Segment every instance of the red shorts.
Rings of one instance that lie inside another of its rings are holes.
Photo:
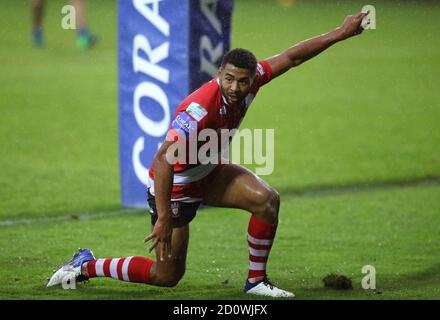
[[[220,163],[214,167],[211,172],[204,177],[199,180],[192,182],[184,184],[175,183],[173,186],[171,196],[171,200],[175,201],[188,202],[201,202],[203,199],[207,190],[208,190],[218,174],[224,167],[228,163]],[[151,192],[152,196],[155,196],[154,179],[153,181],[150,177],[148,185],[149,192]]]
[[[203,200],[206,192],[209,189],[215,178],[224,167],[225,164],[219,164],[205,177],[195,182],[182,185],[174,185],[171,196],[171,206],[173,226],[174,228],[178,228],[184,226],[193,220],[199,207]],[[150,210],[152,226],[156,223],[158,216],[156,207],[155,196],[150,192],[150,188],[148,188],[148,202]]]
[[[195,182],[183,185],[174,185],[172,190],[171,199],[177,201],[180,199],[186,199],[180,201],[189,202],[193,199],[196,201],[203,201],[205,194],[209,189],[211,185],[214,181],[216,177],[223,168],[225,164],[218,164],[207,176]]]

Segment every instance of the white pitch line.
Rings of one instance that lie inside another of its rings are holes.
[[[304,191],[281,191],[281,195],[284,197],[317,197],[329,195],[347,194],[361,192],[366,192],[398,188],[404,188],[420,186],[435,185],[440,185],[440,177],[427,177],[425,178],[415,179],[411,181],[394,181],[365,184],[343,186],[325,187],[318,188],[314,190]],[[83,213],[71,214],[63,216],[45,217],[20,219],[6,220],[0,220],[0,227],[12,226],[39,223],[48,222],[74,221],[95,219],[102,217],[110,217],[126,215],[132,215],[149,212],[147,208],[143,209],[135,209],[123,208],[112,211],[106,211],[90,213],[85,212]]]
[[[112,211],[105,211],[90,213],[86,212],[62,216],[46,217],[30,218],[22,219],[0,220],[0,227],[22,225],[40,223],[55,222],[72,221],[89,220],[104,217],[110,217],[126,215],[131,215],[143,213],[147,213],[147,209],[120,209]]]

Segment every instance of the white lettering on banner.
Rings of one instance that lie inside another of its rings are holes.
[[[145,185],[147,185],[149,177],[149,172],[148,168],[144,167],[141,162],[140,155],[144,148],[144,137],[139,137],[136,141],[133,148],[132,156],[133,162],[132,160],[134,171],[139,180]],[[159,149],[162,143],[160,143],[162,142],[158,143],[157,148]]]
[[[147,81],[143,81],[137,85],[134,91],[133,102],[133,109],[136,122],[145,134],[155,137],[160,137],[167,133],[171,121],[169,101],[165,91],[158,85]],[[132,55],[133,71],[137,73],[139,72],[151,77],[165,84],[169,84],[169,70],[157,64],[168,58],[170,45],[168,40],[153,49],[148,38],[138,33],[133,39],[133,51]],[[170,34],[170,29],[169,24],[159,13],[159,2],[162,0],[133,0],[133,5],[136,10],[158,30],[168,38]],[[132,153],[132,162],[135,174],[141,183],[147,185],[149,175],[147,167],[142,164],[140,156],[144,149],[145,137],[141,136],[136,139],[133,146]],[[158,103],[163,112],[163,118],[155,122],[143,113],[141,107],[141,98],[150,98]],[[146,58],[140,55],[141,51],[145,54]],[[161,146],[159,142],[158,148]]]
[[[152,49],[149,42],[147,38],[142,35],[136,35],[134,39],[133,46],[133,68],[135,72],[141,72],[145,74],[155,78],[160,81],[164,83],[169,83],[169,70],[166,69],[158,65],[157,64],[169,56],[169,42],[166,42],[154,49]],[[149,58],[150,62],[142,58],[139,54],[139,50],[142,50]]]
[[[136,88],[134,94],[134,98],[133,102],[134,112],[135,118],[138,124],[144,132],[154,137],[160,137],[164,135],[168,130],[170,122],[170,109],[167,96],[163,90],[157,85],[153,83],[149,82],[141,82]],[[144,97],[148,97],[153,99],[158,102],[162,109],[164,113],[164,118],[160,121],[154,121],[150,119],[142,113],[140,106],[140,100]]]
[[[149,176],[148,172],[148,168],[144,167],[140,159],[140,155],[144,148],[144,137],[139,137],[136,141],[134,145],[132,155],[133,163],[133,167],[136,175],[141,182],[145,185],[147,185],[148,180]]]
[[[202,35],[200,39],[200,47],[199,51],[200,59],[200,71],[208,74],[212,77],[215,77],[218,71],[217,61],[222,57],[224,49],[223,42],[221,41],[214,47],[212,40],[206,35]],[[202,12],[208,21],[219,35],[221,38],[222,32],[221,20],[216,16],[216,12],[218,0],[200,0],[200,7]],[[205,51],[209,54],[209,60],[204,55]]]
[[[163,0],[133,0],[133,4],[137,11],[139,12],[149,21],[164,35],[168,37],[170,34],[170,28],[168,22],[164,18],[160,16],[159,11],[159,2]],[[152,4],[152,9],[147,5]]]
[[[215,77],[218,72],[218,68],[216,62],[222,57],[223,53],[223,44],[221,41],[214,49],[211,40],[207,35],[203,35],[200,40],[200,70],[209,74],[210,76]],[[209,55],[209,60],[205,58],[204,51],[207,51]]]
[[[201,10],[215,30],[220,36],[222,34],[221,21],[216,17],[215,13],[217,8],[218,0],[201,0],[200,4]]]

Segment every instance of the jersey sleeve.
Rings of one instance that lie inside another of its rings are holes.
[[[272,69],[270,65],[267,61],[263,60],[258,62],[257,67],[257,71],[256,75],[259,87],[260,86],[262,86],[266,84],[272,80],[272,73],[273,75]]]
[[[202,105],[194,101],[189,102],[185,100],[177,109],[175,113],[174,118],[171,124],[168,132],[166,136],[166,141],[177,141],[180,137],[188,139],[190,135],[198,133],[201,130],[205,128],[206,124],[206,120],[208,112]]]

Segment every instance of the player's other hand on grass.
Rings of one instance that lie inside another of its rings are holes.
[[[368,12],[365,13],[361,12],[355,15],[351,15],[347,16],[341,26],[336,29],[340,32],[341,39],[345,39],[350,38],[350,37],[361,34],[364,30],[364,29],[361,24],[363,19],[370,13]]]
[[[152,244],[148,250],[149,254],[154,249],[160,244],[159,249],[160,247],[160,260],[163,261],[166,257],[171,258],[171,248],[172,230],[173,232],[171,214],[164,218],[158,218],[154,226],[152,233],[144,239],[144,244],[151,240],[153,241]]]

